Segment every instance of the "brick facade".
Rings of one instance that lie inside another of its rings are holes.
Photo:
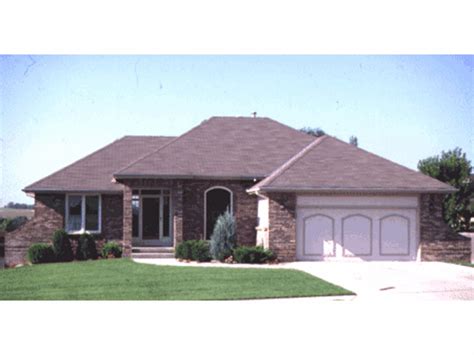
[[[108,240],[112,240],[121,241],[123,236],[122,230],[123,226],[123,198],[122,194],[118,194],[112,195],[105,194],[101,196],[102,202],[102,231],[101,235],[104,239]]]
[[[237,243],[240,245],[255,245],[256,241],[256,233],[255,228],[257,224],[257,197],[248,194],[245,190],[252,186],[253,182],[237,181],[230,180],[225,181],[189,180],[183,182],[183,214],[184,212],[183,235],[185,240],[192,239],[202,239],[204,236],[204,199],[205,191],[214,186],[222,186],[232,191],[233,205],[233,212],[236,222]],[[207,226],[207,228],[213,228],[213,226]]]
[[[255,245],[256,239],[255,229],[257,222],[257,197],[250,195],[245,191],[255,183],[251,181],[221,180],[175,180],[153,179],[134,179],[121,181],[129,192],[130,196],[125,191],[123,222],[124,226],[123,233],[123,240],[128,242],[131,238],[131,223],[132,219],[131,210],[131,190],[141,188],[170,188],[173,216],[174,246],[183,240],[202,239],[204,234],[204,194],[206,190],[214,186],[222,186],[232,191],[233,199],[233,212],[236,219],[236,225],[237,241],[239,245]]]
[[[451,229],[444,221],[442,213],[442,204],[444,195],[440,194],[424,194],[420,196],[420,239],[421,261],[464,261],[469,262],[471,257],[471,243],[470,239],[459,235]],[[281,261],[294,261],[296,256],[296,196],[292,193],[269,193],[269,229],[268,234],[269,248],[275,251]]]
[[[65,223],[64,219],[65,211],[65,194],[35,194],[34,217],[18,229],[5,235],[5,266],[11,266],[25,262],[28,248],[33,243],[37,243],[42,242],[47,243],[51,242],[52,236],[56,230],[64,228]],[[97,247],[99,252],[105,240],[113,239],[121,241],[122,237],[122,208],[123,200],[122,195],[108,195],[104,194],[102,197],[102,232],[100,238],[97,242]],[[72,236],[72,247],[75,248],[77,241],[77,236]]]
[[[273,193],[268,194],[269,200],[269,227],[268,234],[269,248],[275,252],[280,261],[294,261],[296,257],[296,195],[293,193]]]
[[[65,194],[36,194],[35,198],[34,217],[18,229],[5,235],[5,266],[11,266],[25,262],[26,258],[26,253],[29,247],[33,243],[46,242],[50,242],[53,232],[64,227],[64,218],[65,198]]]
[[[471,256],[471,242],[469,238],[461,236],[452,230],[444,221],[442,208],[444,195],[438,194],[422,194],[420,197],[420,236],[421,261],[463,261],[470,262]]]
[[[239,245],[256,245],[257,197],[245,191],[254,183],[250,181],[220,180],[177,180],[137,179],[124,182],[124,195],[102,195],[102,237],[97,244],[99,250],[105,240],[117,240],[124,246],[124,256],[130,256],[132,245],[132,211],[131,207],[132,189],[139,188],[170,188],[173,218],[174,246],[183,240],[200,239],[204,236],[204,192],[212,186],[222,186],[231,190],[233,195],[233,207],[236,220],[237,241]],[[445,223],[442,216],[442,201],[444,196],[439,194],[422,194],[420,198],[420,238],[421,260],[426,261],[469,261],[471,254],[470,239],[459,235],[451,230]],[[10,266],[25,262],[27,249],[33,243],[50,241],[55,230],[64,228],[65,194],[36,194],[35,203],[35,216],[18,230],[5,234],[5,265]],[[269,248],[273,250],[281,261],[294,261],[296,256],[296,195],[292,193],[269,193],[269,221],[268,238]]]

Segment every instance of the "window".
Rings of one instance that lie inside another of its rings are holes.
[[[206,239],[210,239],[212,233],[216,222],[218,217],[227,211],[233,213],[232,191],[225,187],[219,186],[215,186],[208,189],[204,192],[204,235]]]
[[[140,197],[138,194],[138,192],[134,191],[132,197],[132,237],[138,238],[139,234],[139,227],[140,207]]]
[[[101,229],[101,199],[99,195],[66,195],[66,230],[71,233],[81,233],[85,232],[96,233],[100,233]]]
[[[81,213],[82,207],[81,208],[82,201],[81,196],[69,196],[68,211],[69,212],[67,222],[67,231],[77,231],[81,230],[82,216],[81,218],[82,211]]]

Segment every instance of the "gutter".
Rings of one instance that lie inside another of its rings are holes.
[[[447,194],[452,193],[458,191],[456,188],[440,190],[434,189],[420,189],[394,188],[390,189],[384,188],[351,188],[329,187],[325,188],[317,187],[316,188],[310,187],[298,187],[286,186],[284,187],[267,187],[251,188],[246,190],[247,193],[252,194],[258,195],[265,192],[289,192],[312,193],[319,193],[317,192],[326,193],[336,192],[339,193],[426,193]]]

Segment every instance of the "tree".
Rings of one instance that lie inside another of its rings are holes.
[[[216,260],[222,261],[228,257],[232,254],[232,250],[236,245],[235,219],[229,211],[227,211],[218,217],[214,227],[213,232],[211,236],[210,247],[210,252],[212,257]]]
[[[300,131],[313,136],[318,137],[322,136],[326,134],[325,131],[318,127],[319,128],[316,128],[304,127],[300,129]]]
[[[349,143],[357,147],[358,147],[358,139],[357,137],[352,135],[351,137],[350,135],[349,142]]]
[[[456,231],[465,230],[469,230],[471,218],[474,214],[470,204],[470,200],[474,195],[474,184],[471,178],[471,173],[472,169],[471,162],[466,158],[466,154],[462,152],[461,148],[456,148],[447,152],[442,151],[441,156],[434,156],[419,161],[418,168],[421,172],[448,184],[458,189],[458,191],[450,194],[445,197],[443,204],[443,213],[445,221]]]

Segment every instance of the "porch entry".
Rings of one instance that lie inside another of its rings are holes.
[[[171,215],[171,198],[169,189],[141,189],[132,191],[132,216],[133,220],[132,227],[133,244],[139,246],[173,246]]]

